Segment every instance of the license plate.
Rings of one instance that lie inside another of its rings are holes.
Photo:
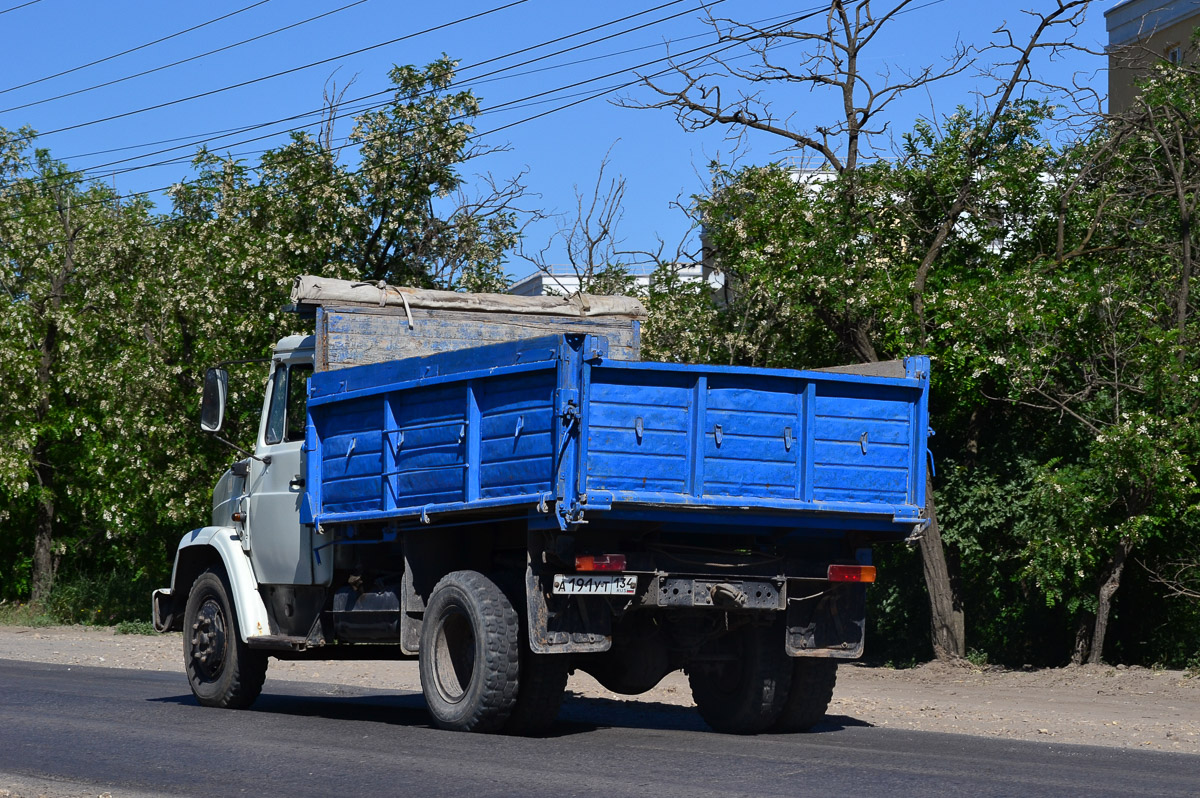
[[[556,594],[624,595],[634,595],[637,587],[637,577],[633,575],[565,575],[559,574],[554,576],[552,592]]]

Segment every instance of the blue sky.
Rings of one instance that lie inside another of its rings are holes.
[[[658,235],[674,246],[688,222],[670,203],[703,190],[709,161],[728,158],[732,147],[719,129],[688,133],[680,129],[670,112],[621,109],[602,96],[529,122],[523,119],[632,80],[629,68],[665,56],[667,43],[676,54],[714,40],[697,14],[698,0],[680,2],[560,43],[470,69],[471,65],[660,5],[666,1],[593,3],[529,0],[497,10],[505,0],[426,3],[362,0],[216,0],[202,3],[137,0],[34,0],[0,0],[0,126],[11,129],[28,125],[43,133],[38,143],[74,167],[98,175],[189,155],[202,136],[316,110],[330,75],[340,86],[355,77],[346,99],[368,95],[387,87],[387,71],[393,63],[425,64],[444,52],[462,61],[462,80],[611,34],[620,35],[471,84],[488,112],[475,123],[480,132],[518,123],[482,140],[511,150],[471,164],[502,178],[523,170],[533,197],[526,204],[566,212],[574,208],[574,186],[590,193],[601,159],[611,150],[610,172],[628,179],[622,237],[630,248],[649,249]],[[980,46],[1006,21],[1023,33],[1031,24],[1021,9],[1055,7],[1055,0],[916,0],[911,11],[882,32],[867,69],[912,70],[941,62],[957,41]],[[951,112],[958,104],[974,104],[973,91],[987,84],[966,74],[898,103],[890,120],[894,131],[903,132],[917,116]],[[713,14],[751,21],[798,15],[823,4],[815,0],[788,3],[725,0],[713,6]],[[794,112],[801,127],[836,118],[835,98],[792,87],[775,95],[777,106]],[[1053,62],[1041,59],[1036,70],[1053,81],[1074,75],[1105,93],[1104,59],[1073,52]],[[103,178],[124,193],[149,191],[189,177],[187,163],[170,163]],[[241,144],[243,140],[316,120],[308,117],[214,140],[209,146],[254,162],[260,149],[280,143],[282,137]],[[49,132],[210,91],[326,59],[326,63],[204,97],[59,132]],[[1093,3],[1077,41],[1098,52],[1106,41],[1103,14],[1115,2]],[[758,163],[785,157],[780,140],[761,135],[748,140],[739,162]],[[167,69],[162,66],[327,13],[318,20]],[[78,67],[222,16],[228,18],[93,66]],[[530,248],[541,249],[555,229],[549,220],[528,230]],[[551,94],[525,105],[524,98],[613,72],[617,75]],[[340,55],[438,26],[443,28],[353,55]],[[646,89],[634,86],[620,92],[635,99],[653,99]],[[531,269],[517,260],[508,269],[516,277]],[[150,157],[149,152],[182,144],[188,146]],[[345,137],[351,126],[347,118],[334,134]],[[91,89],[147,70],[150,74]],[[148,142],[177,138],[181,140],[146,147]]]

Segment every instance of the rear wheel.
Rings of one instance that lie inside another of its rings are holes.
[[[568,657],[563,655],[534,654],[525,643],[521,648],[519,683],[516,703],[504,728],[505,733],[517,735],[536,735],[551,726],[559,713],[568,679]]]
[[[260,694],[265,678],[268,661],[266,655],[252,650],[240,639],[236,617],[224,573],[210,569],[201,574],[192,585],[185,610],[183,643],[185,668],[193,694],[201,705],[222,708],[245,708],[250,706]]]
[[[823,719],[830,703],[836,681],[837,661],[832,659],[799,657],[794,659],[791,683],[782,714],[772,727],[772,731],[787,732],[797,732],[809,730]]]
[[[724,659],[718,662],[698,664],[689,669],[689,680],[694,700],[703,719],[717,732],[739,734],[754,734],[768,729],[782,714],[792,675],[792,663],[784,651],[782,637],[773,626],[745,626],[725,636],[719,651]]]
[[[545,731],[556,719],[562,703],[571,663],[568,655],[546,655],[533,652],[528,639],[528,622],[526,608],[526,585],[515,570],[493,572],[491,577],[502,590],[518,613],[519,671],[517,698],[509,718],[502,729],[505,734],[532,736]]]
[[[443,729],[483,732],[497,731],[505,725],[517,701],[519,658],[518,618],[510,602],[491,580],[475,571],[456,571],[447,575],[435,586],[425,610],[420,642],[419,663],[422,688],[433,722]]]

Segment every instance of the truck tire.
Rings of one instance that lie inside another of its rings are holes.
[[[734,734],[754,734],[767,730],[779,718],[784,708],[792,675],[792,664],[783,647],[782,637],[773,626],[747,625],[723,637],[722,653],[729,655],[730,659],[714,663],[702,663],[689,668],[689,680],[694,700],[701,716],[715,731]]]
[[[443,577],[434,588],[425,610],[420,639],[419,666],[422,688],[433,722],[440,728],[459,731],[492,732],[500,730],[509,718],[517,701],[519,661],[519,628],[517,614],[508,599],[490,579],[475,571],[455,571]]]
[[[265,654],[251,650],[240,637],[235,611],[223,570],[209,569],[200,574],[191,586],[186,605],[183,630],[183,642],[185,669],[193,694],[202,706],[236,709],[249,707],[260,694],[266,675],[268,660]]]
[[[489,575],[517,610],[519,633],[519,670],[517,700],[503,730],[506,735],[533,736],[543,732],[552,725],[560,710],[570,669],[570,657],[563,655],[546,655],[534,653],[529,645],[526,606],[526,583],[511,571],[499,571]]]
[[[536,654],[523,643],[520,658],[519,685],[516,702],[504,729],[505,733],[516,735],[535,735],[545,731],[556,719],[562,703],[569,673],[568,656]]]
[[[808,730],[823,720],[831,699],[836,681],[837,661],[832,659],[804,657],[794,658],[791,683],[782,714],[772,727],[772,731],[783,732],[799,732]]]

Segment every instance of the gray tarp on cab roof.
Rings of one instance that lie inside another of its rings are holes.
[[[501,294],[468,293],[390,286],[381,282],[359,282],[305,275],[295,279],[290,299],[294,305],[310,305],[380,307],[388,306],[427,309],[574,317],[615,317],[644,320],[647,312],[635,297],[590,295],[524,297]]]

